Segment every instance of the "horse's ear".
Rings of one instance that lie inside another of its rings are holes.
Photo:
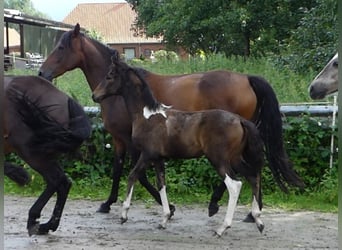
[[[77,23],[74,28],[74,35],[77,36],[80,32],[80,27],[79,23]]]

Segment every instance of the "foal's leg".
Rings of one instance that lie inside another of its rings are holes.
[[[225,185],[226,184],[229,194],[229,198],[227,210],[225,218],[223,223],[222,226],[217,229],[216,234],[220,237],[224,231],[228,228],[231,227],[233,217],[237,202],[240,192],[242,184],[242,183],[243,182],[234,180],[231,178],[226,174],[226,176],[224,180]]]
[[[166,224],[172,215],[171,214],[170,207],[168,201],[166,192],[165,175],[165,169],[164,162],[162,161],[158,162],[156,162],[155,167],[157,178],[157,183],[160,195],[162,205],[163,209],[163,218],[162,222],[159,226],[159,228],[164,229],[166,228]]]
[[[155,189],[155,187],[151,185],[147,178],[146,171],[144,170],[142,170],[141,175],[140,173],[139,180],[140,182],[154,198],[161,206],[162,204],[162,199],[161,201],[160,190],[162,188],[158,186],[159,192]],[[169,217],[171,218],[173,216],[176,209],[174,205],[170,204],[169,205],[170,215]],[[164,165],[164,162],[159,163]],[[155,167],[157,171],[157,166],[155,166]],[[158,164],[157,162],[156,164]]]
[[[133,192],[134,184],[138,179],[138,178],[141,173],[145,168],[146,164],[145,163],[142,155],[141,154],[135,166],[131,171],[128,177],[127,192],[125,201],[123,203],[122,209],[121,224],[125,223],[126,222],[128,218],[127,214],[130,207],[132,196]]]
[[[255,222],[261,234],[264,228],[264,225],[261,219],[260,220],[262,206],[263,206],[262,202],[261,185],[261,175],[260,173],[256,175],[258,176],[248,176],[246,177],[247,181],[251,184],[253,197],[252,198],[252,207],[251,211],[244,220],[244,222]]]
[[[227,188],[224,182],[222,181],[214,190],[213,194],[212,194],[210,202],[208,208],[208,213],[209,217],[213,216],[214,215],[218,212],[219,208],[218,202],[222,197]]]
[[[112,168],[112,186],[110,194],[106,202],[102,203],[100,207],[97,211],[98,212],[105,213],[109,213],[110,209],[110,207],[113,203],[117,201],[118,196],[120,179],[122,174],[125,156],[126,154],[126,149],[124,144],[122,141],[113,139],[113,143],[115,152],[114,151],[115,155],[114,160]]]

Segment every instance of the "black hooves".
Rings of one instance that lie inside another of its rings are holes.
[[[208,209],[208,213],[209,217],[213,216],[214,215],[219,211],[219,205],[215,203],[210,203]]]
[[[96,212],[103,213],[109,213],[111,208],[110,207],[110,206],[105,203],[102,203],[100,207]]]
[[[171,204],[169,206],[170,210],[170,214],[169,219],[173,216],[174,216],[174,214],[176,210],[175,206]]]

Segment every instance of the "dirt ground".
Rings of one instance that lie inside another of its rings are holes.
[[[5,196],[5,223],[4,227],[5,233],[5,249],[47,249],[51,250],[60,249],[84,250],[111,249],[129,250],[162,249],[201,249],[205,250],[216,249],[338,249],[338,215],[329,213],[305,212],[287,212],[282,210],[263,208],[262,219],[265,225],[264,231],[261,235],[254,224],[242,222],[250,208],[243,206],[238,206],[234,218],[233,225],[219,238],[213,235],[214,230],[222,223],[225,213],[225,207],[221,207],[219,213],[210,219],[207,215],[207,207],[198,205],[184,206],[176,204],[176,214],[164,230],[158,229],[158,225],[161,220],[161,207],[157,206],[147,207],[144,203],[134,202],[130,208],[128,221],[121,226],[120,222],[121,208],[120,204],[113,204],[110,214],[100,214],[95,212],[100,205],[100,201],[78,200],[67,200],[60,226],[56,232],[52,232],[47,235],[29,237],[26,228],[26,222],[29,209],[36,198],[26,198],[14,196]],[[54,200],[51,200],[43,211],[41,221],[45,222],[51,214]]]

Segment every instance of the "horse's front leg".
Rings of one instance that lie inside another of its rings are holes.
[[[155,167],[157,178],[157,183],[163,209],[163,218],[162,222],[159,226],[159,228],[164,229],[166,228],[166,225],[171,216],[170,206],[169,205],[167,197],[165,181],[165,171],[164,162],[162,161],[157,161],[159,162],[155,162]]]
[[[112,169],[112,186],[110,194],[106,202],[102,203],[100,207],[97,211],[97,212],[104,213],[109,213],[110,209],[110,207],[113,203],[117,201],[118,196],[120,179],[122,174],[126,152],[126,148],[123,142],[119,140],[115,140],[113,137],[114,153],[115,155],[113,164]]]
[[[133,193],[133,190],[135,182],[137,181],[139,176],[144,169],[146,165],[145,163],[142,155],[141,154],[135,166],[131,171],[128,177],[127,192],[125,201],[123,202],[121,220],[121,224],[125,223],[128,219],[128,216],[127,216],[130,206]]]
[[[229,197],[227,210],[225,218],[223,223],[222,226],[217,229],[216,234],[220,237],[224,231],[231,226],[234,214],[241,188],[243,182],[234,180],[231,178],[226,174],[226,176],[224,180],[224,182],[226,185],[229,193]]]

